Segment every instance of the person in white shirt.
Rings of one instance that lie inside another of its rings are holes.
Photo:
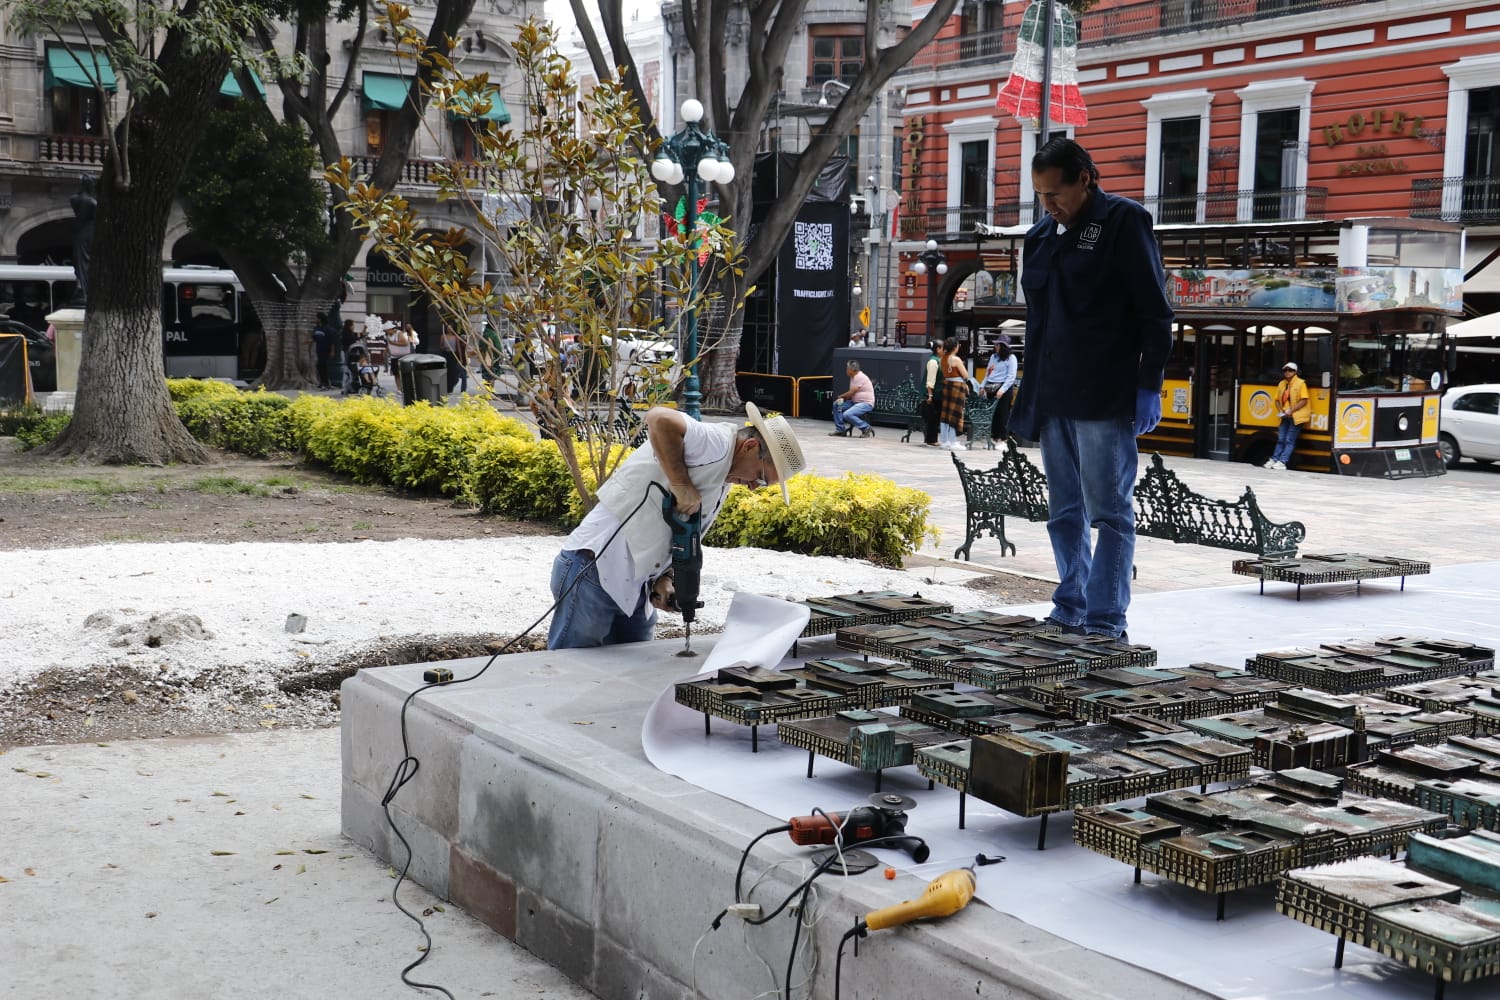
[[[998,442],[1006,436],[1008,420],[1013,399],[1012,392],[1017,373],[1017,361],[1004,337],[996,341],[987,365],[985,378],[979,389],[989,398],[996,400],[991,422],[990,435],[992,441]]]
[[[550,584],[556,603],[547,641],[548,649],[593,647],[651,640],[658,609],[669,608],[674,593],[670,557],[671,531],[663,516],[663,498],[670,492],[679,517],[701,512],[701,530],[706,535],[732,485],[758,486],[780,484],[785,502],[790,503],[786,480],[805,469],[802,451],[788,422],[781,415],[764,418],[754,403],[745,404],[749,426],[699,422],[672,408],[656,407],[646,413],[647,443],[633,453],[598,490],[599,502],[567,538],[554,562]]]

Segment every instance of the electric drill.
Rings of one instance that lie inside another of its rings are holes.
[[[971,868],[964,868],[945,873],[934,879],[919,897],[870,912],[861,920],[861,925],[868,930],[881,930],[919,919],[948,916],[965,907],[975,895],[976,877]]]
[[[678,656],[694,656],[691,646],[691,626],[696,617],[696,609],[702,606],[702,602],[698,600],[702,565],[701,538],[701,511],[685,517],[678,516],[674,497],[669,493],[664,496],[662,509],[663,517],[671,531],[670,547],[674,592],[670,607],[682,615],[686,632],[684,649]]]
[[[929,854],[928,844],[919,837],[904,837],[907,818],[905,809],[913,801],[897,795],[883,796],[878,793],[871,797],[872,805],[853,808],[845,816],[835,813],[793,817],[789,821],[789,834],[794,843],[801,845],[831,845],[838,841],[846,848],[876,840],[882,840],[881,845],[906,851],[919,864],[926,861]]]

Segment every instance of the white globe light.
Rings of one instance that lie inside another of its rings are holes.
[[[735,178],[735,169],[730,161],[726,159],[720,161],[718,170],[717,181],[722,184],[728,184]]]
[[[697,166],[697,174],[700,180],[707,182],[714,182],[719,176],[719,160],[710,154],[702,157]]]
[[[856,283],[851,290],[853,296],[858,297],[863,294],[863,290],[861,286]]]
[[[937,248],[937,243],[934,239],[930,239],[926,242],[925,249],[928,251],[935,251]]]
[[[680,163],[673,161],[669,164],[671,169],[670,175],[666,180],[667,183],[675,185],[682,183],[684,176],[684,170]]]
[[[596,193],[589,195],[586,202],[586,206],[590,212],[598,212],[602,207],[602,198]]]
[[[702,103],[695,99],[689,98],[682,103],[680,111],[682,119],[686,122],[695,123],[701,120],[704,114],[704,109]]]
[[[673,163],[669,158],[664,155],[660,155],[653,161],[651,169],[652,174],[656,179],[665,183],[673,183],[670,179]]]
[[[927,268],[924,262],[918,260],[912,264],[911,269],[910,267],[911,272],[920,275],[926,273]]]
[[[946,274],[948,270],[948,265],[945,263],[939,263],[936,268],[937,273],[940,275]]]

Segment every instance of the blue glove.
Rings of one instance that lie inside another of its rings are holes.
[[[1138,388],[1136,395],[1134,430],[1137,436],[1148,433],[1156,428],[1161,418],[1161,401],[1160,392]]]

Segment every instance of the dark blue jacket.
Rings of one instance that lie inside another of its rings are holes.
[[[1050,416],[1092,420],[1115,417],[1134,418],[1136,388],[1160,392],[1172,338],[1173,311],[1166,296],[1165,276],[1149,213],[1140,204],[1095,188],[1078,223],[1061,235],[1050,215],[1033,227],[1025,238],[1021,279],[1027,310],[1021,386],[1008,429],[1022,437],[1038,439],[1043,419]]]

